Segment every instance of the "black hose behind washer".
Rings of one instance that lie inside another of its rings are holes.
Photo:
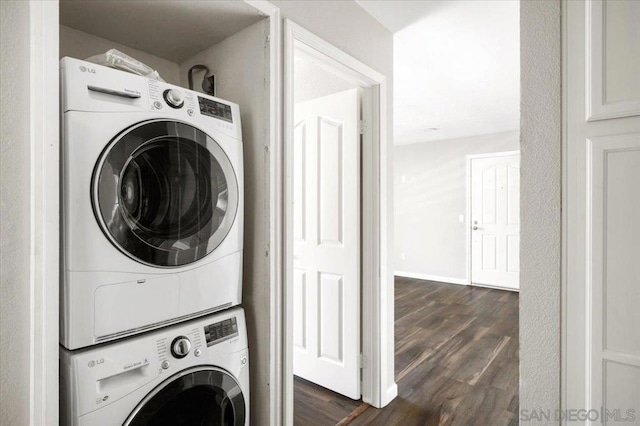
[[[214,88],[207,78],[207,76],[209,73],[209,68],[204,65],[199,64],[191,67],[188,72],[188,79],[189,89],[192,90],[194,89],[193,84],[193,72],[196,70],[204,70],[205,74],[203,78],[202,87],[203,91],[211,96],[215,96]]]

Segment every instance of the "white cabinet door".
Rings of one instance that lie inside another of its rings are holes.
[[[294,149],[294,289],[293,293],[294,305],[294,374],[317,384],[354,399],[361,397],[359,360],[360,350],[360,240],[360,138],[358,126],[360,115],[359,88],[348,91],[296,104],[295,108]]]
[[[568,1],[563,4],[566,55],[563,64],[565,87],[565,162],[566,178],[564,192],[565,279],[563,314],[566,327],[563,333],[565,341],[564,365],[565,409],[579,408],[598,410],[601,417],[582,424],[637,424],[640,413],[640,60],[640,1]],[[627,410],[635,410],[634,421]]]
[[[476,284],[515,289],[519,289],[519,246],[520,220],[519,216],[520,180],[519,154],[504,155],[496,154],[496,156],[486,156],[471,159],[471,256],[472,260],[471,277],[472,284]]]

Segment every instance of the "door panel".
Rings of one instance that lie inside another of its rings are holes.
[[[322,142],[318,144],[319,159],[318,166],[319,206],[318,221],[320,240],[320,244],[331,243],[342,244],[342,228],[343,212],[342,207],[344,195],[343,190],[343,166],[344,166],[342,141],[343,133],[342,123],[325,117],[318,117],[319,125],[317,139]]]
[[[306,238],[306,181],[305,177],[306,163],[306,125],[303,120],[295,125],[294,130],[294,162],[293,166],[294,172],[294,222],[293,226],[294,232],[294,239],[304,241]]]
[[[585,70],[589,71],[586,75],[587,98],[585,104],[589,121],[640,115],[640,54],[637,47],[640,42],[640,28],[637,24],[640,14],[640,3],[636,1],[611,1],[593,0],[576,6],[574,16],[582,21],[572,26],[577,43],[573,44],[573,48],[580,49],[576,57],[574,77],[578,77],[576,71],[584,74],[579,76],[582,81],[585,77]],[[588,55],[584,51],[584,45],[587,45]],[[581,102],[581,97],[573,100]],[[580,91],[584,92],[584,85]]]
[[[508,155],[496,154],[497,155],[471,159],[471,219],[472,223],[471,256],[471,283],[517,289],[519,286],[519,154]]]
[[[508,190],[507,195],[507,224],[512,225],[520,225],[520,205],[519,201],[520,195],[520,168],[513,165],[508,165],[507,170],[507,186]]]
[[[344,327],[342,315],[343,309],[343,284],[341,275],[320,272],[319,275],[319,324],[320,345],[318,357],[339,363],[343,363],[343,331]]]
[[[593,386],[590,393],[593,406],[615,409],[639,409],[637,405],[640,400],[640,381],[636,380],[640,375],[640,321],[638,305],[640,301],[640,181],[640,133],[593,138],[589,140],[591,162],[588,169],[591,174],[590,196],[590,220],[588,224],[591,241],[592,262],[589,273],[591,309],[587,311],[592,332],[591,363],[590,370]],[[636,405],[628,405],[629,395],[634,395]]]
[[[294,249],[294,374],[354,399],[360,398],[360,225],[360,139],[358,128],[360,113],[359,89],[356,89],[297,104],[295,108],[294,160]]]
[[[294,306],[294,323],[300,325],[295,327],[294,328],[294,339],[293,343],[295,348],[306,351],[306,319],[308,315],[306,308],[306,300],[307,296],[306,285],[306,271],[299,269],[294,269],[294,302],[293,300]]]

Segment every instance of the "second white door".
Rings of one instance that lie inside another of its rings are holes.
[[[519,154],[497,154],[493,156],[484,156],[471,159],[471,283],[475,284],[514,289],[519,289],[519,245],[520,223],[519,203],[520,195],[520,165]]]
[[[354,399],[361,397],[359,357],[360,353],[360,137],[359,131],[360,109],[359,88],[296,104],[295,108],[294,147],[294,289],[293,293],[294,305],[294,374],[317,384]]]

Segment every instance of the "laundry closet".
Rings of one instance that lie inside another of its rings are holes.
[[[185,120],[200,115],[219,121],[223,133],[241,135],[238,158],[231,154],[220,153],[221,158],[229,158],[229,165],[220,164],[220,175],[232,180],[234,175],[240,187],[236,195],[226,186],[219,191],[229,194],[215,208],[237,208],[230,221],[243,217],[243,222],[234,228],[221,217],[222,226],[228,226],[231,237],[240,239],[241,301],[205,312],[194,308],[194,314],[140,328],[136,331],[118,334],[118,329],[107,322],[125,321],[127,315],[102,316],[102,327],[110,338],[71,348],[71,355],[84,354],[80,361],[96,371],[105,359],[123,368],[93,381],[93,377],[71,378],[75,382],[87,381],[89,387],[95,386],[100,397],[69,403],[77,413],[105,413],[102,417],[116,419],[123,415],[115,402],[125,400],[153,374],[165,374],[165,378],[182,375],[176,384],[158,385],[141,400],[129,402],[137,408],[126,416],[128,425],[147,424],[138,420],[151,417],[145,413],[167,397],[163,388],[191,386],[193,391],[171,399],[178,404],[185,404],[184,412],[199,413],[198,400],[222,399],[219,409],[201,415],[213,424],[250,424],[266,424],[269,404],[269,263],[269,205],[270,63],[270,18],[244,1],[77,1],[61,0],[59,4],[59,58],[88,59],[115,49],[149,66],[169,85],[178,86],[177,98],[159,82],[164,97],[155,102],[160,113],[174,113],[183,107]],[[96,301],[95,319],[99,316],[98,301],[102,294],[114,303],[136,311],[145,311],[145,303],[127,298],[131,287],[115,290],[120,281],[114,278],[108,292],[87,291]],[[148,304],[170,302],[181,297],[164,278],[166,269],[155,278],[137,280],[142,287],[156,280],[158,292],[148,299]],[[211,347],[223,361],[203,371],[175,368],[187,359],[196,364]],[[237,366],[238,370],[246,368],[251,390],[242,389],[242,381],[224,372]],[[96,218],[103,227],[102,232],[123,252],[116,237],[107,235],[109,226],[115,229],[121,226],[106,218]],[[92,196],[94,212],[119,209],[117,201],[104,208],[100,197]],[[105,88],[89,87],[90,95],[99,98],[114,95]],[[205,146],[215,145],[205,131],[193,137]],[[197,280],[227,280],[227,276],[212,272],[209,277],[200,275]],[[114,101],[125,105],[133,95],[115,93]],[[185,266],[178,256],[169,256],[175,264],[162,264],[160,268]],[[61,377],[61,393],[70,390],[69,377]],[[208,394],[203,389],[213,381],[221,390]],[[151,343],[153,356],[160,355],[157,365],[145,355]],[[149,266],[154,255],[133,256]],[[186,125],[175,130],[177,136],[194,130]],[[124,159],[120,174],[114,172],[115,179],[126,179]],[[154,240],[150,238],[140,250],[147,253]],[[105,152],[118,140],[104,140]],[[65,354],[60,363],[79,362]],[[87,119],[86,127],[100,127],[98,122]],[[96,181],[102,171],[96,165],[92,177]],[[103,152],[100,167],[111,160]],[[73,61],[62,66],[82,68]],[[150,338],[135,344],[138,335]],[[123,189],[102,189],[105,194]],[[156,410],[156,418],[168,415]],[[72,422],[68,414],[61,424]],[[181,277],[183,281],[193,279],[190,275]],[[203,155],[196,148],[195,159]],[[242,334],[246,319],[247,336]],[[63,289],[61,311],[65,303]],[[222,244],[225,234],[215,244]],[[65,223],[66,228],[78,223]],[[193,248],[196,257],[200,248]]]

